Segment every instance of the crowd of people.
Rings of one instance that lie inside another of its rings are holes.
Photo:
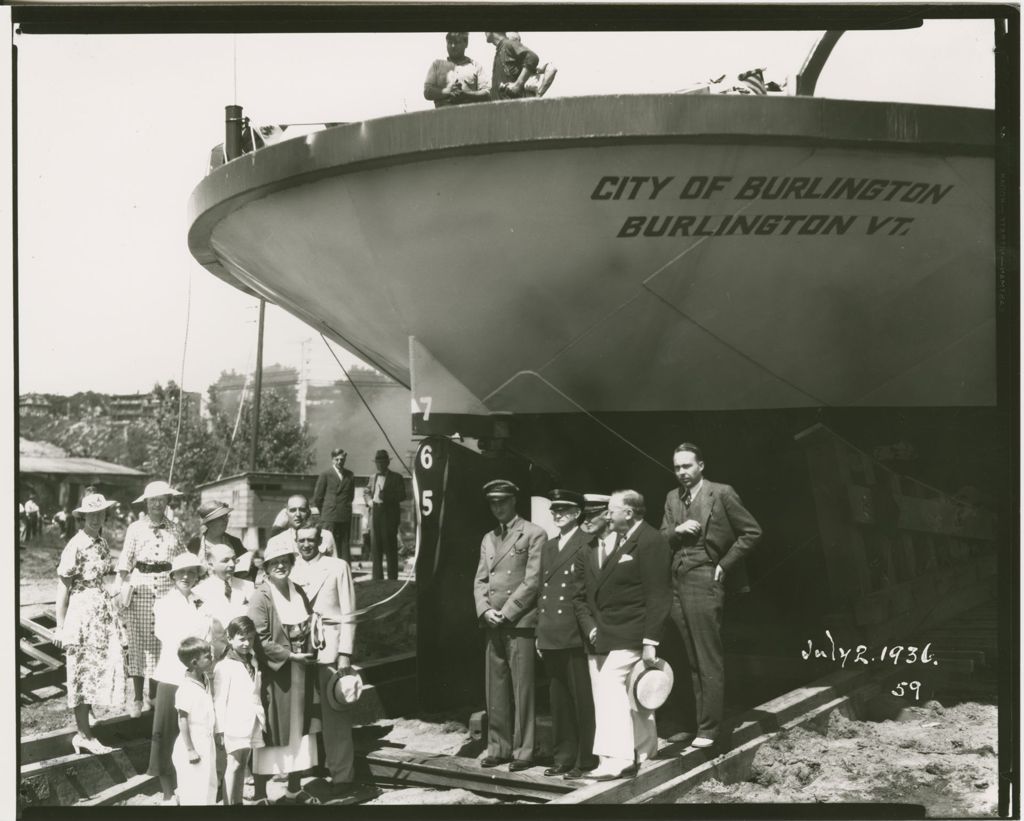
[[[546,94],[558,73],[554,63],[541,61],[537,54],[525,45],[517,32],[485,32],[486,42],[496,48],[491,71],[488,76],[481,65],[466,54],[469,41],[469,32],[447,32],[446,37],[446,56],[433,61],[424,82],[424,97],[440,107],[493,100],[541,97]]]
[[[321,803],[302,787],[300,776],[325,762],[329,796],[338,798],[353,790],[352,709],[362,684],[352,667],[355,597],[349,562],[328,553],[331,531],[308,525],[309,502],[303,495],[290,499],[294,526],[270,540],[264,551],[249,551],[226,531],[231,507],[221,502],[204,503],[198,510],[202,533],[186,543],[181,526],[165,516],[170,499],[182,495],[164,481],[151,482],[137,501],[147,512],[129,526],[116,564],[102,530],[107,514],[116,504],[98,493],[88,493],[74,512],[82,528],[64,547],[57,569],[60,585],[56,603],[57,639],[66,656],[68,702],[77,724],[72,744],[77,753],[109,753],[89,722],[93,705],[116,708],[126,703],[133,718],[152,707],[151,747],[148,774],[159,778],[164,804],[215,804],[219,790],[225,804],[239,804],[247,766],[252,770],[256,804],[268,804],[266,782],[274,775],[288,776],[283,803]]]
[[[544,529],[516,515],[517,485],[501,478],[487,483],[483,489],[498,525],[483,537],[474,585],[475,611],[486,634],[485,673],[488,724],[487,751],[480,765],[488,769],[507,763],[511,772],[533,767],[535,732],[535,658],[542,659],[549,679],[554,761],[544,775],[599,781],[631,777],[659,751],[655,713],[672,685],[671,668],[657,655],[665,624],[671,618],[682,637],[688,659],[696,711],[694,725],[668,739],[688,747],[711,748],[719,741],[723,711],[724,670],[721,628],[726,589],[746,587],[744,559],[760,539],[761,529],[732,487],[705,479],[703,454],[695,443],[682,443],[672,455],[679,486],[666,496],[660,529],[645,523],[646,501],[636,490],[620,489],[609,496],[557,489],[549,493],[551,515],[559,533],[549,540]]]

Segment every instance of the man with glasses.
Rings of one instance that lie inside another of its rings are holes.
[[[582,494],[569,490],[556,489],[549,493],[551,515],[560,532],[544,544],[541,555],[540,586],[536,635],[537,654],[543,661],[549,680],[549,699],[552,722],[553,766],[544,772],[546,776],[562,775],[566,778],[577,778],[597,764],[592,752],[594,736],[594,708],[586,657],[574,607],[576,580],[575,568],[592,537],[580,528],[585,500]]]
[[[273,546],[282,546],[289,547],[293,552],[298,553],[297,531],[310,525],[311,511],[308,498],[301,494],[296,494],[289,497],[286,508],[289,521],[288,529],[270,539],[266,546],[268,550]],[[334,538],[329,530],[320,530],[319,553],[333,557],[336,553],[336,546]]]
[[[653,711],[631,706],[628,690],[629,674],[641,659],[649,668],[657,665],[657,649],[671,605],[671,589],[669,579],[670,554],[666,538],[642,519],[646,509],[642,495],[633,490],[618,490],[610,496],[607,514],[614,541],[595,539],[586,550],[582,565],[582,584],[577,588],[575,604],[580,626],[588,641],[588,661],[596,714],[596,727],[593,751],[601,761],[587,777],[600,781],[635,776],[641,763],[657,754],[657,733]]]

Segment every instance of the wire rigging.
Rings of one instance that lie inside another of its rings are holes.
[[[173,484],[173,473],[177,454],[179,447],[181,428],[183,416],[184,388],[184,376],[190,324],[191,289],[192,272],[189,271],[187,282],[186,307],[186,319],[179,384],[178,388],[179,394],[179,405],[175,439],[168,476],[168,484]]]

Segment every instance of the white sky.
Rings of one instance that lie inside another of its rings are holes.
[[[444,54],[443,34],[414,34],[13,36],[18,53],[20,391],[68,393],[88,389],[106,392],[147,391],[156,381],[180,380],[188,290],[191,283],[190,329],[184,375],[185,388],[202,391],[224,370],[246,371],[254,362],[256,303],[207,272],[188,253],[186,207],[190,193],[204,176],[211,148],[223,140],[224,106],[235,101],[233,52],[237,48],[237,100],[256,124],[351,121],[431,107],[422,97],[422,81],[431,60]],[[781,81],[795,75],[820,32],[604,33],[523,32],[524,41],[560,69],[550,96],[671,91],[727,73],[767,66],[766,78]],[[994,99],[991,20],[933,21],[918,30],[845,34],[819,81],[818,96],[991,107]],[[302,339],[312,338],[311,377],[334,380],[342,375],[319,338],[295,318],[268,305],[264,362],[298,365]],[[471,34],[469,54],[489,69],[494,52],[479,33]]]

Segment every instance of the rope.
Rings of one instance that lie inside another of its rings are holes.
[[[246,376],[240,393],[238,410],[232,433],[229,441],[227,451],[218,476],[218,482],[222,477],[230,456],[234,441],[239,427],[247,391],[253,374],[251,368],[254,345],[250,350],[246,366]]]
[[[180,436],[183,413],[184,391],[184,376],[190,320],[191,282],[192,275],[190,269],[187,282],[186,313],[186,322],[183,346],[181,369],[179,384],[179,402],[178,415],[175,439],[168,477],[168,484],[173,484],[173,472],[180,441]]]
[[[325,336],[321,332],[320,337],[350,383],[385,438],[390,448],[404,468],[413,477],[414,493],[414,501],[419,498],[418,489],[414,473],[404,461],[355,382],[351,378],[347,370],[329,344]],[[361,618],[400,596],[408,586],[411,580],[407,579],[398,590],[389,596],[364,608],[357,609],[349,616],[344,621],[355,623],[381,619],[397,611],[400,607],[393,607],[377,614],[371,618]],[[419,510],[417,504],[417,526],[413,562],[414,568],[417,564],[421,537],[421,532]]]
[[[320,336],[328,350],[337,363],[378,427],[398,461],[402,464],[403,468],[411,475],[412,471],[404,461],[389,437],[386,431],[370,407],[356,383],[350,377],[347,370],[335,353],[329,344],[325,336],[321,332]]]

